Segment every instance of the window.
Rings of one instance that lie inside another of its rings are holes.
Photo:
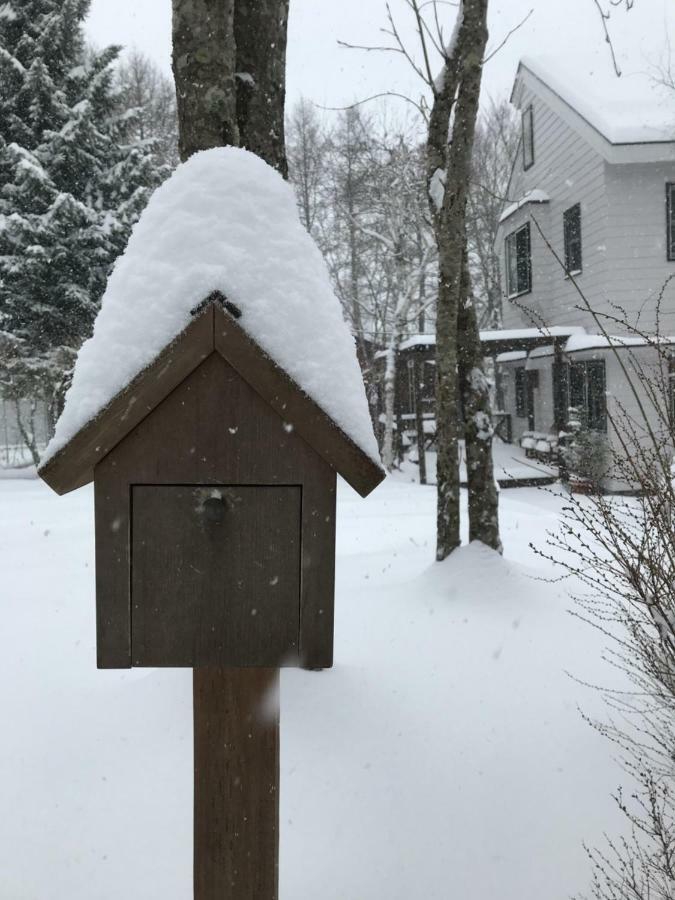
[[[563,213],[565,270],[567,274],[577,274],[581,272],[582,268],[581,216],[581,211],[580,204],[576,204]]]
[[[526,406],[526,371],[524,367],[519,367],[515,369],[515,397],[516,415],[520,417],[525,417],[527,413]]]
[[[675,183],[667,183],[666,189],[667,225],[667,258],[671,261],[675,261]]]
[[[534,163],[534,144],[533,121],[533,108],[530,104],[522,114],[522,136],[523,158],[523,166],[525,170],[529,169]]]
[[[606,399],[606,387],[605,364],[604,360],[590,360],[570,363],[569,382],[569,396],[570,406],[579,411],[584,425],[590,429],[603,432],[607,430]]]
[[[530,225],[527,223],[520,228],[507,236],[505,240],[507,285],[508,293],[510,297],[531,291],[531,262]]]

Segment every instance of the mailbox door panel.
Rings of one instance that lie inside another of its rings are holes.
[[[222,486],[136,485],[132,486],[131,638],[133,666],[274,666],[297,663],[300,617],[300,560],[302,489],[298,486]]]

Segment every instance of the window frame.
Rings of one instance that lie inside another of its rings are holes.
[[[533,105],[529,104],[523,112],[521,118],[521,136],[522,148],[523,170],[528,171],[535,164],[534,139],[534,124]]]
[[[532,252],[530,223],[526,222],[505,236],[504,242],[505,252],[505,268],[507,295],[509,299],[531,293],[532,289]],[[520,261],[518,255],[518,235],[522,233],[527,233],[526,284],[525,288],[520,286]],[[515,250],[515,268],[516,290],[511,291],[511,282],[512,268],[510,247],[513,241]]]
[[[675,261],[675,182],[666,182],[666,248],[668,261]]]
[[[581,212],[581,203],[577,202],[563,212],[563,233],[564,253],[565,275],[567,277],[582,274],[583,268],[583,250],[582,235]],[[572,268],[570,264],[571,250],[573,245],[570,233],[572,229],[572,215],[576,213],[578,217],[578,236],[575,238],[578,243],[578,266]]]

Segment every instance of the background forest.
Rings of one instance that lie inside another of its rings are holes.
[[[0,380],[4,402],[13,404],[23,441],[35,463],[59,413],[77,350],[91,330],[107,277],[150,193],[178,163],[175,91],[171,80],[148,58],[136,50],[123,54],[117,46],[100,51],[86,45],[79,30],[86,4],[69,3],[52,8],[42,2],[42,14],[0,18],[3,49],[0,72],[4,85],[0,123],[0,338],[2,345]],[[384,100],[336,111],[326,111],[303,98],[287,114],[288,174],[295,187],[301,220],[320,247],[357,344],[374,420],[384,434],[383,355],[411,334],[435,332],[437,261],[426,191],[422,121],[393,110]],[[504,101],[487,105],[479,120],[468,206],[468,240],[473,289],[481,328],[498,328],[502,321],[498,262],[493,245],[518,133],[512,108]]]

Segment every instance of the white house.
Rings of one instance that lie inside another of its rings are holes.
[[[513,437],[528,446],[549,439],[553,445],[570,406],[581,407],[589,428],[607,433],[610,444],[617,439],[611,425],[613,408],[630,411],[635,402],[622,370],[622,354],[640,363],[659,356],[639,335],[675,335],[675,93],[653,85],[646,75],[617,78],[605,70],[586,74],[553,72],[539,60],[525,59],[520,62],[511,98],[521,116],[521,137],[500,222],[496,247],[501,262],[504,294],[504,330],[524,330],[521,348],[498,356],[502,406],[511,417]],[[552,336],[549,343],[529,344],[526,335],[534,328]]]

